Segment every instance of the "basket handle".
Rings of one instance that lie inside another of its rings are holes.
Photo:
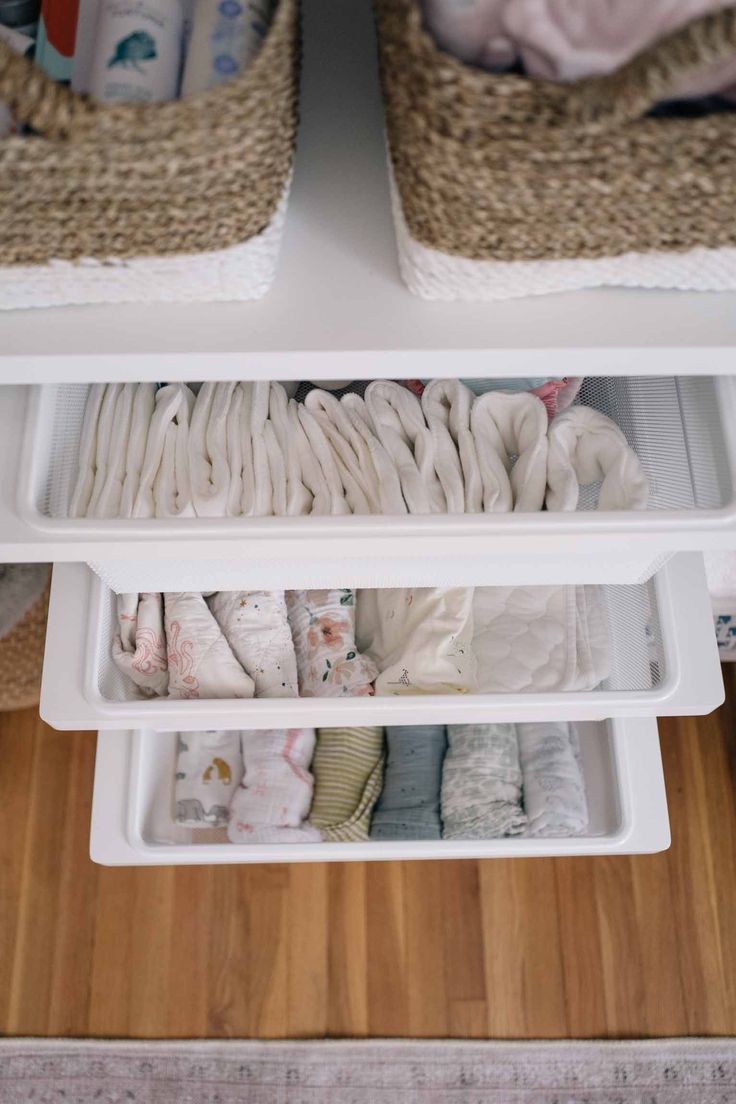
[[[613,73],[582,80],[571,87],[568,103],[572,115],[583,124],[619,124],[636,120],[645,114],[657,103],[668,98],[686,75],[696,73],[705,66],[716,63],[736,54],[736,7],[731,7],[699,18],[664,38]]]
[[[68,138],[83,120],[90,121],[96,112],[96,105],[50,77],[27,58],[17,55],[4,41],[0,40],[0,101],[8,104],[15,118],[21,123],[30,126],[39,134],[51,139]]]

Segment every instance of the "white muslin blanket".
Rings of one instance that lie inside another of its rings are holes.
[[[446,498],[435,467],[434,444],[419,401],[416,396],[402,386],[391,381],[378,380],[370,383],[365,392],[365,403],[376,435],[391,456],[398,474],[403,496],[410,514],[446,513]]]
[[[525,834],[540,837],[571,836],[583,834],[588,826],[588,812],[585,786],[580,762],[578,737],[574,727],[565,722],[545,722],[541,723],[519,723],[517,727],[523,786],[523,797],[528,823]]]
[[[175,812],[177,823],[196,828],[225,826],[228,822],[228,816],[231,799],[241,780],[243,772],[240,731],[189,731],[178,734],[175,776]]]
[[[230,494],[231,473],[228,458],[228,443],[227,438],[228,414],[236,386],[234,382],[216,383],[208,381],[202,384],[192,412],[189,435],[189,459],[192,494],[196,515],[202,517],[227,517]]]
[[[314,496],[305,480],[306,472],[302,472],[302,453],[304,442],[298,440],[292,428],[294,418],[298,419],[295,400],[289,398],[283,385],[273,381],[270,386],[269,413],[276,443],[283,460],[285,483],[285,500],[286,514],[290,516],[298,516],[312,513]],[[308,461],[307,468],[312,468]],[[290,415],[293,407],[294,415]]]
[[[283,591],[251,591],[229,592],[222,591],[214,594],[207,600],[210,608],[237,660],[254,681],[256,697],[298,697],[298,687],[296,659]]]
[[[358,514],[394,514],[406,512],[396,469],[388,453],[373,432],[363,398],[353,394],[347,395],[338,401],[330,392],[314,388],[306,397],[305,405],[319,425],[331,449],[352,512]]]
[[[196,396],[186,384],[177,383],[164,386],[156,392],[154,407],[151,417],[139,482],[133,503],[131,516],[135,518],[194,516],[189,469],[189,427]]]
[[[422,394],[421,405],[432,436],[436,469],[445,494],[447,512],[451,514],[478,513],[482,511],[482,487],[480,470],[470,423],[474,396],[471,390],[460,381],[436,379],[428,383]]]
[[[475,589],[473,604],[474,631],[472,645],[477,663],[477,680],[479,692],[494,693],[588,691],[595,689],[610,673],[610,642],[600,587],[594,586],[525,586],[521,587],[480,587]]]
[[[538,511],[543,507],[547,475],[547,440],[548,418],[545,406],[539,398],[527,392],[489,391],[475,399],[471,411],[471,428],[478,459],[483,490],[483,505],[485,512]]]
[[[77,518],[87,516],[95,481],[100,415],[108,384],[92,384],[89,389],[80,435],[76,481],[71,496],[69,510],[69,518]]]
[[[379,672],[375,684],[376,694],[383,695],[469,693],[476,689],[476,663],[472,645],[473,629],[473,588],[382,588],[371,590],[359,590],[357,596],[357,644],[374,662]]]
[[[526,824],[526,817],[521,805],[521,785],[522,779],[516,730],[513,724],[448,725],[447,732],[448,746],[443,765],[441,793],[441,811],[444,839],[480,839],[520,835]]]
[[[135,683],[145,696],[166,696],[169,684],[169,678],[162,595],[158,593],[129,593],[116,596],[117,628],[113,638],[112,657],[117,667]]]
[[[311,806],[314,781],[310,769],[316,738],[314,729],[283,729],[279,730],[255,730],[242,733],[243,777],[231,800],[228,836],[232,843],[320,842],[320,831],[305,822]]]
[[[191,592],[171,592],[164,594],[164,618],[169,670],[169,697],[174,698],[251,698],[254,694],[254,682],[235,657],[220,627],[208,606],[202,594]]]
[[[597,506],[598,510],[629,510],[646,508],[649,494],[649,483],[642,465],[620,428],[608,417],[589,407],[575,406],[556,417],[550,424],[546,505],[549,511],[572,511],[578,507],[581,486],[600,483]]]
[[[124,469],[132,406],[134,384],[111,384],[106,387],[100,404],[95,444],[93,485],[86,510],[86,516],[96,518],[116,517],[119,503],[119,492],[122,484],[121,473]],[[114,492],[117,484],[119,488],[116,502]],[[85,445],[82,450],[86,455],[87,449]]]

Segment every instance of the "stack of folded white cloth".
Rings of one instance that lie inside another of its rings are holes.
[[[648,483],[640,462],[617,425],[595,409],[575,405],[549,421],[544,401],[528,391],[489,390],[477,396],[461,380],[432,380],[419,397],[399,383],[380,380],[368,384],[364,396],[349,392],[340,399],[327,390],[311,389],[303,403],[289,397],[280,382],[203,383],[196,394],[187,384],[112,384],[91,386],[81,434],[78,473],[70,505],[70,516],[99,518],[248,517],[252,516],[453,514],[577,509],[581,486],[600,483],[599,509],[641,509],[647,505]]]

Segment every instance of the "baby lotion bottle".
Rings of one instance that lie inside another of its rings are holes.
[[[158,102],[177,98],[184,17],[180,0],[101,0],[89,82],[91,96],[101,102]]]

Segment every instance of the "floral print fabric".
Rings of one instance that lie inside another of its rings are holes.
[[[370,659],[359,652],[355,640],[355,594],[351,588],[287,592],[287,606],[297,660],[300,697],[368,696],[374,693],[372,684],[378,673],[376,666]]]

